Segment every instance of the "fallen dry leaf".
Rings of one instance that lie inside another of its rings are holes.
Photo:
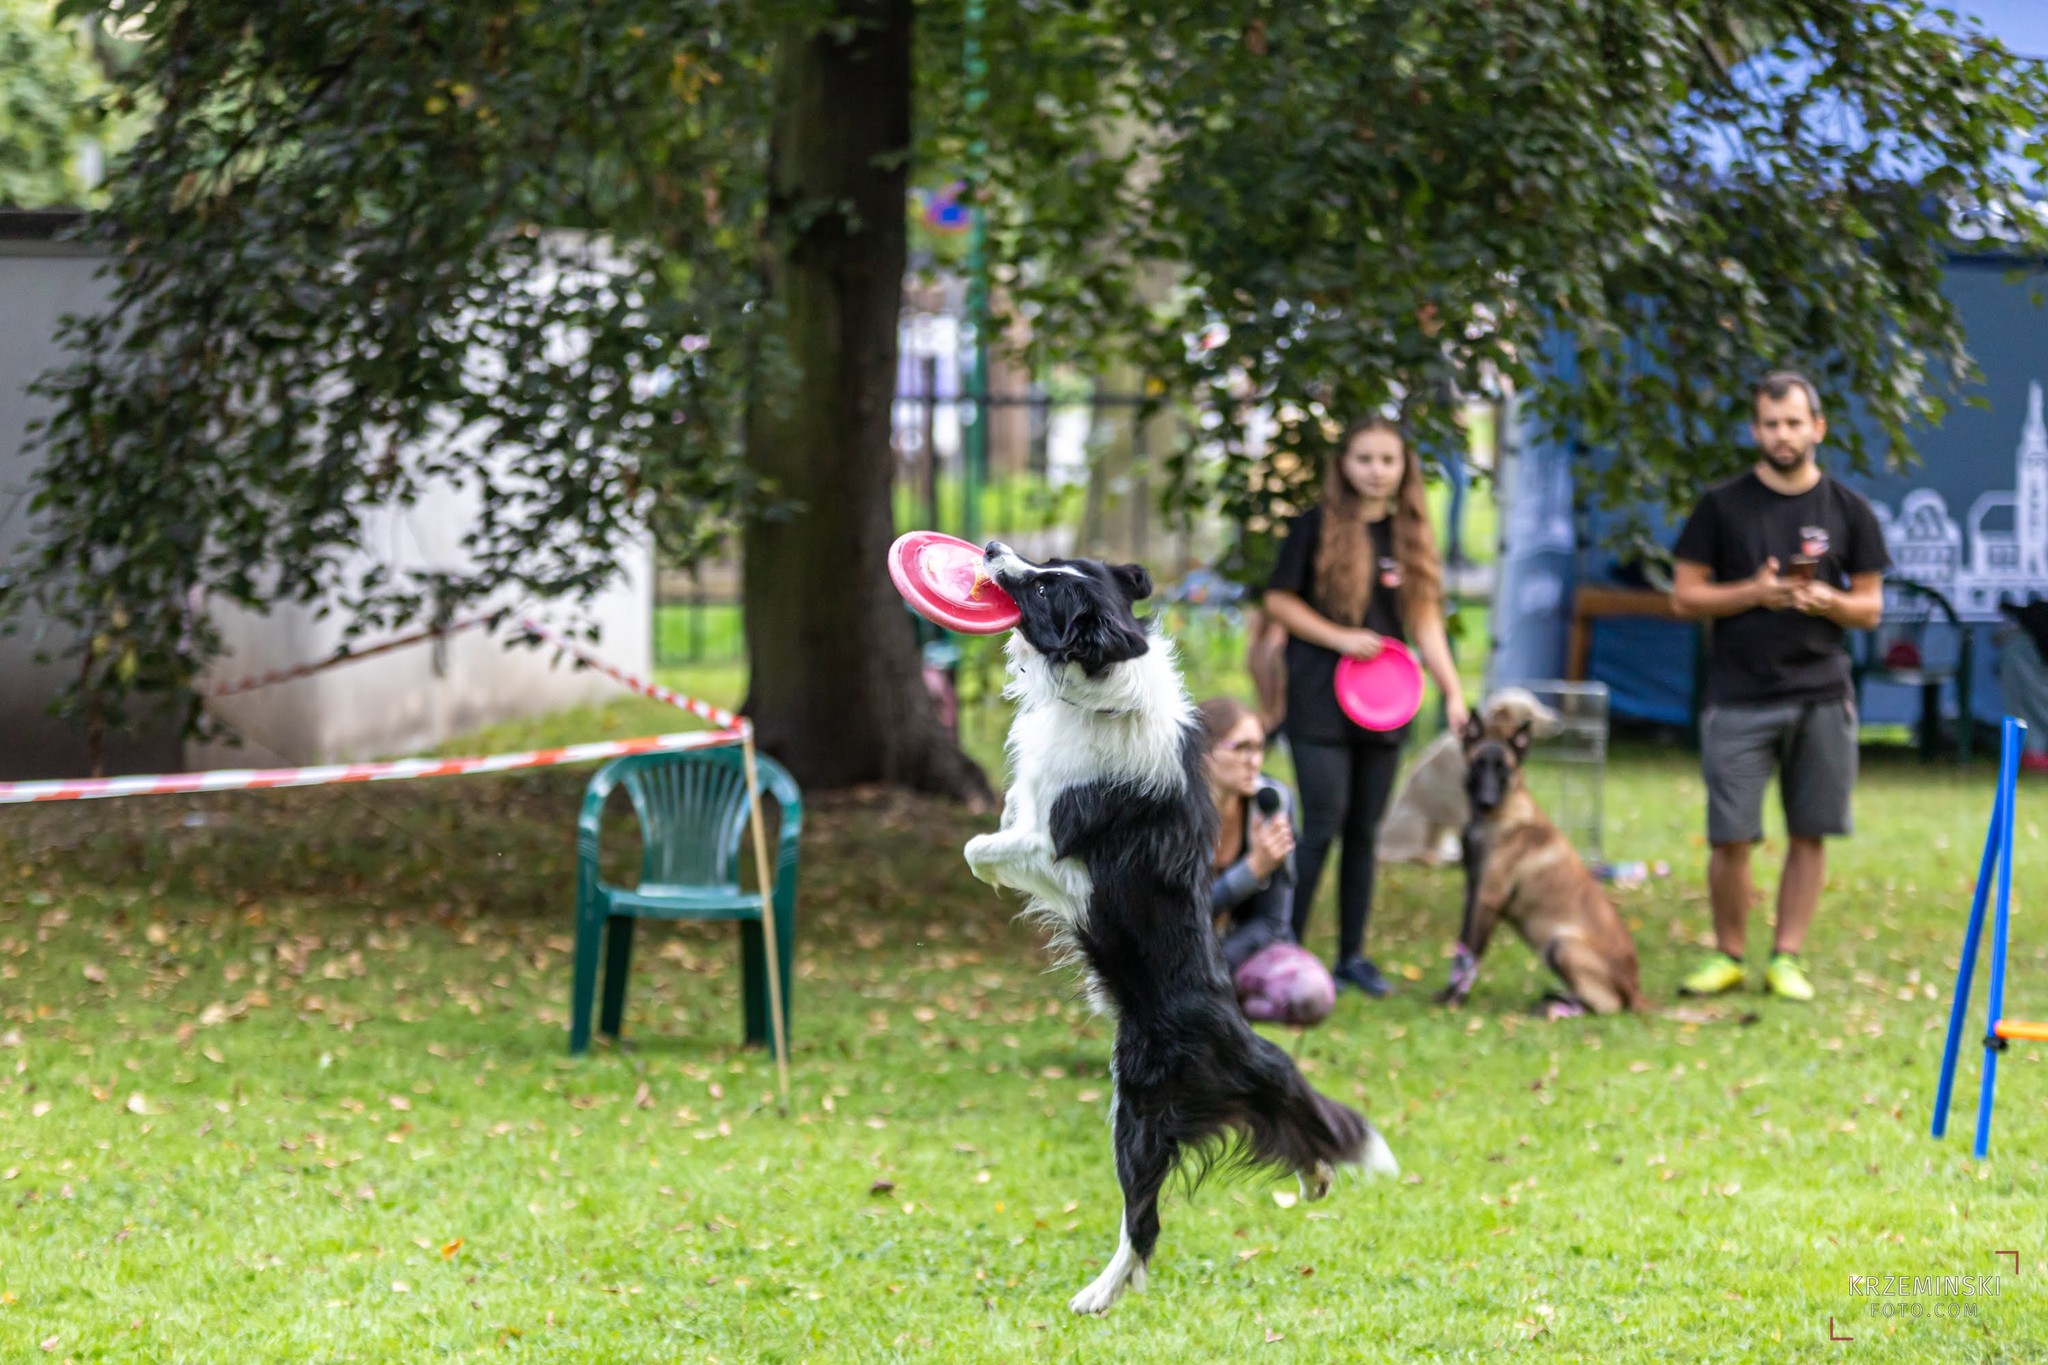
[[[440,1253],[443,1259],[452,1259],[464,1244],[464,1239],[458,1236],[440,1247]]]
[[[150,1113],[145,1096],[140,1091],[130,1095],[125,1105],[126,1111],[132,1114],[145,1116]]]
[[[886,1195],[894,1191],[896,1187],[894,1182],[885,1178],[878,1178],[871,1184],[869,1192],[872,1195]]]
[[[95,984],[105,984],[107,980],[105,970],[96,964],[86,964],[81,971],[86,980]]]
[[[1273,1190],[1272,1197],[1274,1202],[1280,1209],[1288,1209],[1294,1207],[1298,1200],[1298,1195],[1295,1191],[1281,1190]]]

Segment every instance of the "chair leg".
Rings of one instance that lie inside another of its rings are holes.
[[[751,1046],[768,1046],[771,1034],[769,1004],[767,991],[765,936],[759,923],[744,920],[740,925],[744,1037],[745,1044]]]
[[[1959,762],[1967,764],[1971,757],[1973,742],[1974,719],[1972,708],[1969,675],[1972,660],[1966,638],[1956,685],[1959,715],[1957,750]]]
[[[749,1045],[772,1046],[772,1033],[765,935],[759,922],[746,921],[741,923],[741,937],[745,1042]],[[776,923],[779,969],[785,1028],[789,1027],[793,1008],[792,981],[794,917],[778,914]]]
[[[1940,718],[1940,683],[1935,681],[1922,683],[1922,701],[1920,721],[1919,745],[1922,761],[1933,762],[1938,755]]]
[[[604,987],[599,1026],[600,1033],[615,1039],[620,1035],[636,921],[632,916],[612,915],[607,920]]]
[[[600,913],[584,912],[579,908],[576,927],[572,979],[572,1011],[569,1050],[571,1055],[580,1055],[588,1049],[605,919]]]

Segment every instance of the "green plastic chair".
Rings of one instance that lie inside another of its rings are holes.
[[[636,919],[739,920],[746,1042],[772,1046],[762,895],[740,887],[741,856],[750,825],[742,750],[737,747],[632,755],[609,762],[590,781],[579,819],[579,849],[570,1054],[587,1051],[600,963],[605,967],[599,1031],[616,1040],[621,1028]],[[756,758],[763,801],[774,800],[782,809],[772,897],[785,1028],[791,1007],[798,849],[802,810],[800,791],[786,770],[765,756]],[[641,830],[644,850],[639,885],[630,889],[609,885],[598,875],[601,823],[606,801],[616,786],[626,789]]]

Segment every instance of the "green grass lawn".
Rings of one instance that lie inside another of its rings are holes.
[[[2037,1361],[2048,1357],[2042,1210],[2048,1206],[2048,1073],[2034,1044],[2008,1053],[1991,1162],[1967,1159],[1978,1057],[1964,1063],[1956,1136],[1928,1140],[1929,1105],[1990,775],[1873,757],[1859,799],[1860,837],[1840,846],[1808,959],[1822,998],[1806,1008],[1747,995],[1678,1015],[1672,984],[1705,928],[1699,782],[1681,754],[1622,753],[1609,774],[1610,851],[1673,863],[1674,876],[1622,897],[1660,1014],[1548,1025],[1524,1013],[1543,983],[1523,946],[1501,938],[1465,1012],[1431,1007],[1460,900],[1453,874],[1401,868],[1385,877],[1372,947],[1404,989],[1386,1003],[1346,996],[1326,1027],[1279,1037],[1321,1087],[1372,1112],[1405,1166],[1400,1182],[1346,1182],[1325,1204],[1294,1203],[1292,1182],[1224,1178],[1169,1201],[1151,1287],[1101,1319],[1073,1320],[1063,1306],[1113,1249],[1118,1202],[1106,1135],[1108,1029],[957,855],[978,821],[944,804],[878,792],[814,800],[805,834],[791,1114],[778,1114],[767,1057],[740,1049],[735,940],[728,926],[643,929],[624,1049],[565,1057],[574,813],[586,771],[0,811],[0,1359],[159,1362],[397,1361],[1372,1360]],[[1895,1300],[1888,1319],[1852,1275],[1999,1275],[1996,1298]],[[637,701],[457,747],[664,729],[674,714]],[[2010,1013],[2048,1018],[2048,935],[2021,911]],[[2016,868],[2024,906],[2048,869],[2032,787],[2023,792]]]

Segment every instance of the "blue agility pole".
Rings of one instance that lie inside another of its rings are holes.
[[[1985,909],[2003,840],[2007,793],[2016,786],[2017,721],[2007,717],[2001,728],[1999,775],[1961,954],[1934,1106],[1931,1135],[1938,1140],[1946,1135],[1954,1078],[1973,983]]]
[[[1979,1161],[1987,1156],[1998,1055],[2008,1044],[2000,1033],[2007,955],[2018,753],[2025,723],[2008,717],[2004,723],[2012,736],[2001,748],[2001,797],[2003,808],[1997,894],[1994,920],[1983,1068],[1974,1153]],[[2005,749],[2012,750],[2010,771],[2006,761]]]
[[[1998,786],[1958,970],[1931,1128],[1934,1138],[1945,1136],[1954,1078],[1988,900],[1993,905],[1992,948],[1984,1058],[1974,1152],[1978,1160],[1987,1156],[1998,1056],[2011,1036],[2040,1036],[2042,1026],[2002,1020],[2002,1011],[2009,930],[2013,836],[2019,761],[2026,724],[2008,716],[2002,721]],[[1996,876],[1996,901],[1989,897]]]

